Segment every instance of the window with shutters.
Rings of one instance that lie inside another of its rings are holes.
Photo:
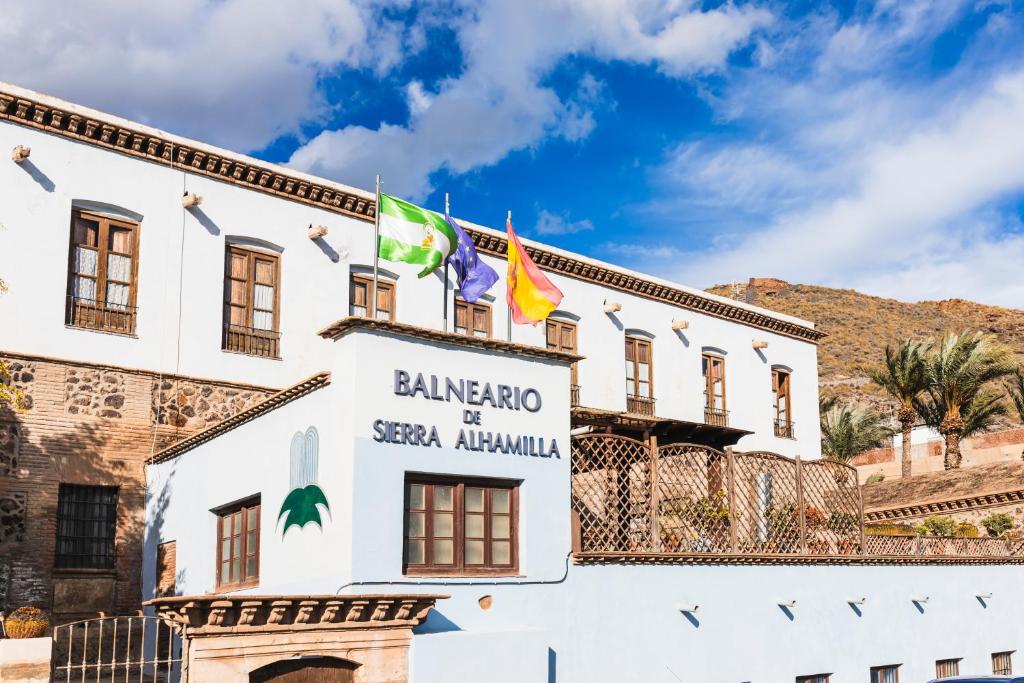
[[[951,659],[936,660],[936,676],[940,678],[950,676],[955,676],[959,675],[959,666],[960,658]]]
[[[117,519],[118,488],[107,486],[91,486],[67,484],[60,484],[58,492],[57,529],[55,567],[73,569],[113,569],[115,562],[115,542]]]
[[[176,541],[168,541],[158,545],[156,557],[156,597],[174,596],[176,589]]]
[[[899,669],[900,665],[890,665],[874,667],[870,668],[870,679],[871,683],[899,683]]]
[[[454,331],[459,334],[476,337],[487,338],[491,337],[492,308],[489,304],[478,302],[472,304],[458,298],[455,302],[455,324]]]
[[[791,417],[791,377],[789,372],[779,369],[772,369],[772,384],[774,427],[775,436],[787,438],[793,438],[793,425]]]
[[[796,683],[829,683],[830,679],[830,674],[817,674],[813,675],[796,677]]]
[[[404,572],[411,575],[422,574],[438,575],[517,574],[517,520],[518,484],[488,480],[456,479],[433,477],[412,477],[406,480],[405,501]]]
[[[577,346],[577,327],[574,323],[560,319],[548,318],[546,322],[546,349],[561,351],[575,354],[578,353]],[[578,372],[578,363],[574,362],[571,366],[570,392],[571,406],[580,406],[580,390]]]
[[[704,383],[705,423],[718,426],[728,426],[728,414],[726,404],[725,369],[725,357],[707,353],[703,353],[702,358],[702,372]]]
[[[217,518],[217,566],[216,583],[218,589],[232,590],[256,586],[259,578],[260,513],[261,507],[259,497],[229,505],[215,511]]]
[[[992,664],[993,674],[1002,675],[1010,675],[1013,673],[1012,660],[1013,651],[1006,651],[992,654]]]
[[[628,336],[625,339],[625,358],[626,378],[627,412],[654,416],[652,344],[650,340]]]
[[[224,301],[224,329],[221,346],[224,350],[258,356],[280,358],[279,305],[279,256],[275,254],[230,244],[226,247]]]
[[[126,335],[134,335],[136,331],[136,306],[139,226],[134,223],[82,210],[74,210],[72,219],[66,315],[66,325]]]
[[[350,303],[349,314],[353,316],[366,317],[370,316],[369,305],[373,289],[373,278],[354,274],[350,278]],[[395,321],[395,282],[378,278],[377,291],[377,304],[375,312],[375,319]]]

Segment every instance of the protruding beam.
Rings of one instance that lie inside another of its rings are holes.
[[[14,162],[19,164],[28,159],[31,153],[31,148],[23,145],[16,145],[11,152],[11,157]]]

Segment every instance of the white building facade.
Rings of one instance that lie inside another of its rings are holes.
[[[962,672],[991,672],[993,657],[1024,647],[1019,546],[983,544],[957,549],[871,543],[863,535],[855,472],[820,462],[816,344],[813,324],[537,244],[526,245],[565,297],[547,325],[508,327],[502,233],[466,223],[482,255],[503,277],[479,306],[467,306],[438,274],[417,280],[414,267],[382,262],[376,321],[368,319],[367,278],[373,267],[373,195],[0,83],[0,148],[32,150],[0,166],[3,276],[12,290],[0,300],[3,355],[60,359],[283,390],[167,447],[154,436],[136,447],[146,466],[143,521],[141,598],[184,596],[276,596],[443,595],[410,640],[409,681],[854,681],[899,670],[899,680],[927,680],[941,661],[957,660]]]

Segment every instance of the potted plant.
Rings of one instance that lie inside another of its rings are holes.
[[[32,607],[21,607],[12,612],[4,621],[4,630],[7,637],[13,639],[36,638],[44,636],[49,628],[49,621],[42,610]]]

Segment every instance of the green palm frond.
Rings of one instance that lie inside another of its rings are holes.
[[[1021,421],[1024,421],[1024,372],[1019,367],[1010,377],[1004,386]]]
[[[932,341],[907,340],[896,346],[886,345],[884,367],[865,367],[861,369],[869,379],[883,389],[894,399],[903,405],[910,406],[914,398],[920,395],[928,383],[926,358],[932,346]]]
[[[823,411],[820,417],[822,440],[822,453],[825,458],[844,463],[848,462],[856,455],[865,451],[880,447],[893,435],[893,431],[883,424],[883,417],[876,411],[870,407],[839,403],[834,399],[828,402],[822,402]]]
[[[327,500],[321,489],[315,484],[310,484],[305,487],[292,490],[286,497],[281,507],[278,518],[278,522],[287,515],[284,528],[281,534],[286,534],[289,528],[293,526],[304,528],[306,524],[313,523],[322,528],[322,522],[318,505],[322,505],[328,512],[330,508]]]
[[[914,400],[914,407],[929,426],[940,429],[947,420],[959,418],[966,422],[971,410],[975,413],[975,422],[991,424],[991,418],[998,414],[995,407],[999,402],[989,387],[991,383],[1013,373],[1016,369],[1013,353],[991,336],[981,332],[948,333],[927,358],[926,367],[928,390]]]

